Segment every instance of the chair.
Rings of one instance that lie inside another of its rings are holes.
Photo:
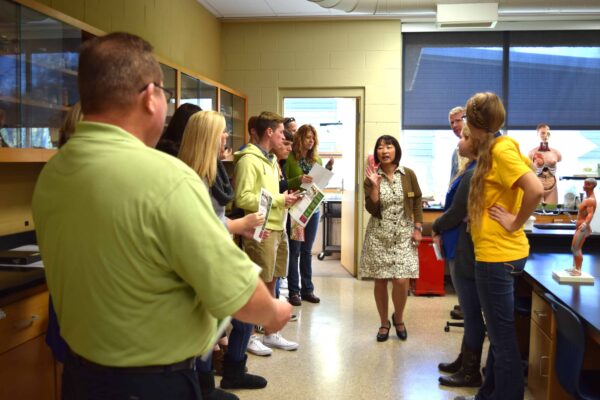
[[[582,371],[582,366],[585,349],[585,337],[584,328],[579,318],[568,308],[561,303],[551,294],[545,292],[544,296],[550,303],[553,309],[556,320],[556,354],[555,369],[559,382],[565,391],[577,399],[586,400],[596,400],[600,399],[600,371]]]
[[[464,322],[454,322],[446,321],[446,325],[444,328],[445,333],[450,331],[450,327],[463,327],[464,329]]]
[[[464,317],[463,320],[459,322],[446,321],[446,327],[445,325],[444,330],[445,332],[449,332],[450,331],[450,327],[463,327],[464,329]],[[459,305],[455,305],[453,309],[450,313],[452,317],[452,312],[460,310],[460,306]]]

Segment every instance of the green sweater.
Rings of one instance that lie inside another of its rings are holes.
[[[285,172],[288,182],[288,186],[290,190],[299,190],[301,183],[301,178],[304,174],[304,173],[297,159],[292,151],[289,155],[285,165]],[[322,159],[317,155],[317,163],[322,166]]]

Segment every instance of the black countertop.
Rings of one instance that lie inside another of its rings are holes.
[[[0,270],[0,298],[38,285],[45,283],[45,277],[44,270],[40,268],[35,269],[21,270],[12,270],[4,269]]]
[[[596,278],[594,284],[558,283],[552,276],[552,272],[569,268],[572,264],[572,254],[549,253],[545,254],[534,253],[529,256],[525,269],[526,279],[538,284],[546,291],[551,293],[564,304],[571,309],[591,327],[600,334],[600,256],[584,253],[582,271],[587,272]]]
[[[43,268],[4,267],[0,267],[0,297],[4,297],[11,294],[45,283],[45,276]],[[21,246],[36,243],[35,231],[28,231],[4,236],[0,236],[0,249],[12,249]]]

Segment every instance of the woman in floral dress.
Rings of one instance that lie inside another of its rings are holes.
[[[377,139],[374,151],[374,165],[369,164],[366,171],[365,188],[365,206],[371,217],[366,230],[361,262],[361,276],[374,279],[374,296],[381,323],[376,339],[382,342],[388,339],[392,323],[400,340],[407,340],[407,332],[403,317],[406,303],[410,278],[418,278],[419,270],[417,248],[421,240],[422,228],[422,194],[415,173],[409,168],[400,166],[401,149],[397,140],[393,136],[385,135]],[[388,320],[388,282],[392,282],[392,300],[394,312]]]

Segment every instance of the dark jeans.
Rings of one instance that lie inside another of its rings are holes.
[[[289,246],[288,289],[290,294],[311,294],[314,290],[314,286],[312,280],[312,250],[318,227],[320,215],[320,211],[316,211],[308,222],[304,230],[305,240],[302,242],[289,239]]]
[[[476,262],[475,275],[477,288],[486,323],[490,346],[487,359],[485,380],[476,397],[479,400],[522,400],[524,396],[524,380],[520,354],[516,335],[514,319],[514,291],[515,277],[521,275],[525,266],[526,258],[514,261],[493,263],[481,262]]]
[[[455,264],[455,260],[449,260],[449,268],[453,284],[457,294],[459,303],[464,314],[464,343],[469,349],[476,350],[482,347],[485,337],[485,324],[482,315],[482,311],[475,280],[463,276],[459,273],[456,273]]]
[[[177,371],[154,373],[142,373],[120,372],[115,369],[102,369],[82,363],[69,353],[66,357],[62,380],[62,400],[163,400],[167,399],[178,400],[202,400],[198,378],[195,370],[189,369]]]
[[[248,324],[235,319],[231,320],[233,328],[229,336],[228,347],[227,353],[225,355],[226,358],[232,361],[237,362],[244,360],[247,347],[254,328],[254,324]]]
[[[206,373],[210,373],[212,370],[212,349],[211,352],[209,356],[204,361],[202,358],[198,357],[196,361],[196,370],[199,372]]]
[[[46,343],[51,349],[55,359],[56,360],[62,363],[64,363],[68,347],[61,335],[57,317],[53,304],[51,296],[49,296],[49,304],[48,325],[45,338]]]

